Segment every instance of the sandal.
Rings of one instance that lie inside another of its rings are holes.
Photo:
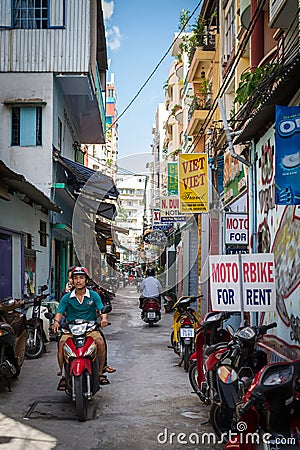
[[[112,373],[116,372],[116,369],[108,365],[107,365],[103,368],[103,372]]]
[[[107,379],[106,375],[105,375],[101,374],[103,375],[99,375],[99,384],[102,385],[106,385],[110,384],[109,380]]]
[[[65,391],[66,389],[66,378],[64,377],[62,377],[59,382],[57,389],[59,391]]]

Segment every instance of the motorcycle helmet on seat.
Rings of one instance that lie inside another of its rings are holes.
[[[72,271],[71,276],[73,279],[74,275],[78,275],[81,274],[86,276],[87,280],[91,279],[90,278],[88,271],[85,267],[79,266],[75,267]]]

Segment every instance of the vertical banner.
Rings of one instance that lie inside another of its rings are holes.
[[[178,166],[177,162],[169,162],[168,165],[168,196],[178,195]]]
[[[201,153],[196,153],[194,154],[180,154],[178,162],[179,168],[179,181],[180,203],[180,212],[187,213],[203,213],[208,212],[208,163],[207,154]]]
[[[275,137],[276,141],[275,160],[275,203],[279,205],[295,205],[300,204],[300,123],[300,106],[280,106],[276,105],[276,132]]]

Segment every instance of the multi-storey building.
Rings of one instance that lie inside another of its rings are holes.
[[[75,262],[73,243],[72,215],[76,199],[86,182],[95,172],[83,166],[85,150],[82,144],[105,143],[105,85],[107,65],[106,47],[101,0],[57,0],[51,3],[45,0],[24,2],[7,0],[1,2],[0,15],[0,112],[1,118],[0,132],[1,138],[0,157],[7,170],[9,199],[15,191],[13,202],[18,205],[12,214],[7,212],[12,205],[1,201],[1,254],[3,246],[12,263],[6,267],[4,278],[9,281],[9,293],[20,297],[25,281],[24,267],[27,265],[34,287],[48,282],[58,296],[65,283],[67,266]],[[89,200],[118,196],[111,180],[103,175],[103,188],[100,193],[90,193]],[[92,269],[92,262],[88,261],[89,247],[80,255],[81,261]],[[92,217],[87,205],[85,212],[87,229],[94,230],[88,219]],[[82,227],[77,236],[84,231]]]

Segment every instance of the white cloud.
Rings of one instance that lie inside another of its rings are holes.
[[[120,48],[121,42],[123,39],[123,37],[118,26],[112,26],[106,30],[107,44],[111,51],[116,50],[117,50]]]
[[[102,6],[104,18],[104,20],[109,20],[113,14],[114,10],[114,1],[108,1],[102,0]]]

